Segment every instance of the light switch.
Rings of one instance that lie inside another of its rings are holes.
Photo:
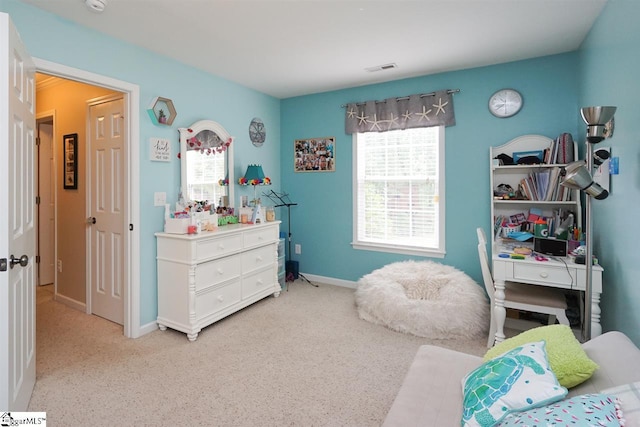
[[[165,206],[166,202],[166,192],[155,192],[154,195],[154,206]]]

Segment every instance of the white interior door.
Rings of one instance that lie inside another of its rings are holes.
[[[89,161],[90,186],[89,241],[87,246],[90,251],[90,297],[92,313],[122,325],[124,321],[124,275],[126,270],[124,253],[125,249],[126,220],[125,193],[124,184],[127,180],[125,140],[126,134],[124,127],[125,119],[123,98],[113,100],[90,106]]]
[[[54,283],[55,275],[55,214],[54,193],[55,180],[54,173],[53,122],[43,121],[37,123],[39,143],[38,148],[38,194],[40,201],[38,208],[38,245],[37,252],[39,256],[38,271],[38,278],[37,282],[40,286]]]
[[[26,411],[35,382],[35,290],[36,266],[34,259],[36,246],[35,179],[35,67],[7,13],[0,13],[0,134],[0,217],[0,410]]]

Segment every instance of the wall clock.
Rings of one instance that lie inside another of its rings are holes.
[[[249,133],[250,139],[254,146],[258,147],[263,145],[265,141],[266,137],[266,132],[264,124],[262,120],[258,118],[253,118],[249,126]]]
[[[501,118],[505,118],[513,116],[519,112],[523,105],[523,99],[520,93],[513,89],[506,88],[497,91],[490,97],[488,105],[489,111],[495,116]]]

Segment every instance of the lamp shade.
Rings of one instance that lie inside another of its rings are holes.
[[[562,177],[561,185],[569,188],[581,190],[585,192],[589,195],[599,200],[606,199],[609,193],[598,184],[594,182],[591,175],[587,169],[584,161],[577,161],[569,164],[565,167],[565,173],[563,179]]]
[[[614,115],[617,108],[614,106],[594,106],[592,107],[585,107],[581,109],[581,115],[584,121],[588,125],[603,125],[610,121]]]
[[[266,177],[264,173],[261,165],[249,165],[246,171],[244,176],[239,179],[239,183],[242,185],[270,185],[271,183],[270,178]]]
[[[590,143],[598,143],[604,139],[607,135],[607,131],[605,126],[613,117],[617,108],[614,106],[595,106],[591,107],[585,107],[581,109],[581,115],[584,121],[587,125],[587,141]]]

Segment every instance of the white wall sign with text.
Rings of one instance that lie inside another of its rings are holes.
[[[169,162],[171,159],[171,144],[170,140],[161,138],[152,137],[150,140],[150,160],[154,161],[158,161]]]

